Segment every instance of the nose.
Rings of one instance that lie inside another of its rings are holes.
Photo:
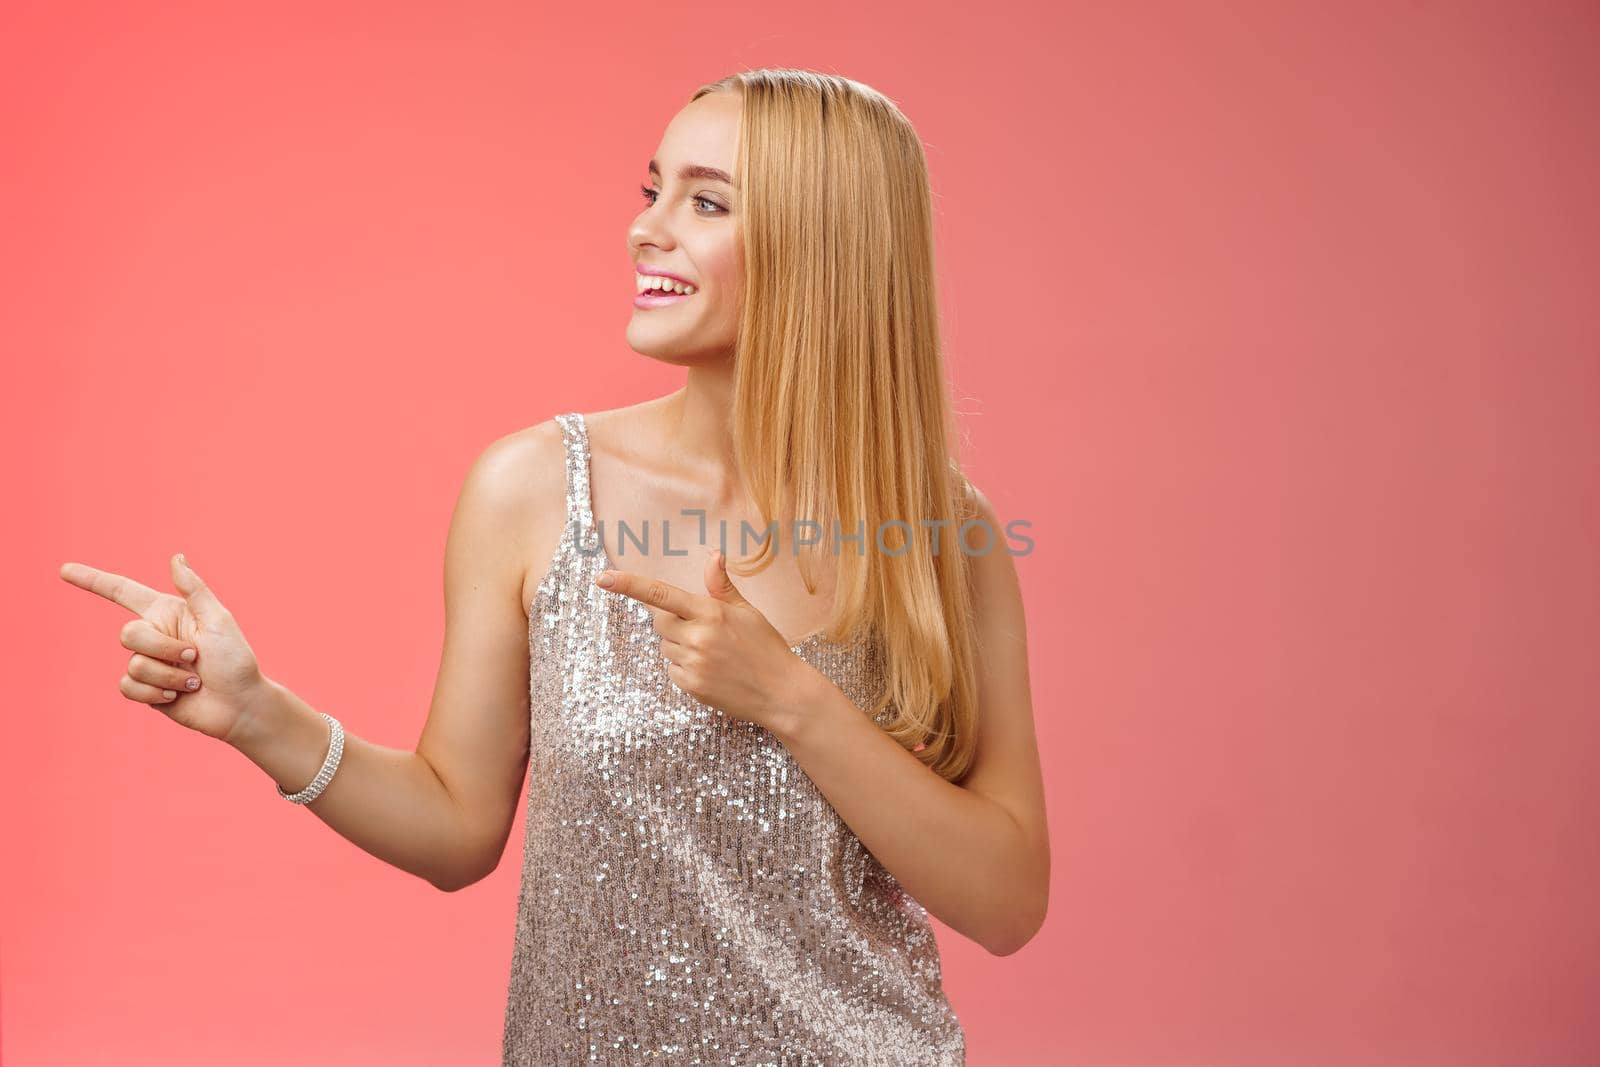
[[[671,237],[670,232],[654,210],[654,206],[650,205],[637,215],[628,229],[627,240],[630,251],[636,254],[641,247],[650,246],[662,250],[669,250],[675,247],[675,243]]]

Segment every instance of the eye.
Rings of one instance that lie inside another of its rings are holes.
[[[647,186],[640,186],[640,192],[647,204],[654,204],[659,196],[659,191]],[[727,210],[720,205],[704,196],[697,196],[693,198],[694,202],[708,204],[718,212]]]

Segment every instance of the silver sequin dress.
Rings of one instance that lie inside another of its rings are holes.
[[[609,562],[593,524],[586,425],[580,413],[557,415],[566,446],[567,527],[529,612],[531,735],[524,852],[503,1038],[503,1065],[623,1064],[957,1066],[965,1063],[965,1033],[942,988],[939,951],[925,911],[866,849],[782,745],[765,729],[703,705],[668,679],[649,607],[593,583]],[[883,678],[875,640],[831,643],[817,634],[793,648],[865,709]]]

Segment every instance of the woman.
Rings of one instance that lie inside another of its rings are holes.
[[[61,577],[137,612],[121,634],[132,655],[121,692],[236,748],[359,848],[452,892],[497,868],[527,776],[526,840],[503,1044],[505,1064],[590,1062],[959,1064],[965,1059],[965,1034],[944,993],[928,912],[998,955],[1013,952],[1037,932],[1047,908],[1049,853],[1017,574],[993,511],[956,465],[936,320],[930,191],[919,137],[891,100],[849,78],[761,69],[702,87],[665,129],[628,241],[639,287],[627,343],[640,353],[687,369],[681,390],[590,418],[571,412],[492,442],[465,477],[446,551],[447,636],[433,705],[414,753],[369,744],[262,673],[235,619],[179,553],[172,561],[177,597],[71,562]]]

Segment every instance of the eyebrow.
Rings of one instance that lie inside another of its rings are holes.
[[[679,172],[679,180],[706,179],[721,182],[731,186],[735,184],[732,178],[727,172],[713,167],[697,164],[689,164],[681,168]],[[649,163],[648,168],[649,173],[659,179],[660,175],[660,169],[656,160],[652,159]]]

